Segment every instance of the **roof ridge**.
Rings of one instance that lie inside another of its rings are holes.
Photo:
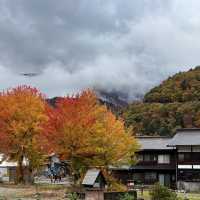
[[[181,128],[176,130],[177,133],[180,132],[192,131],[195,132],[200,131],[200,128]]]
[[[173,137],[169,136],[135,136],[135,138],[144,138],[157,139],[170,139]]]

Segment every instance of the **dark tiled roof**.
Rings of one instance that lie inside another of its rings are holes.
[[[132,166],[129,170],[135,170],[133,169],[142,170],[174,170],[176,167],[172,165],[134,165],[136,166]]]
[[[127,164],[127,166],[111,167],[109,168],[114,171],[116,170],[119,171],[125,171],[136,170],[134,169],[139,170],[174,170],[175,168],[175,166],[171,165],[165,165],[167,164],[161,165],[148,165],[139,164],[132,166],[128,166]]]
[[[141,150],[170,150],[174,148],[168,146],[168,145],[172,138],[166,137],[137,137],[138,141],[141,146]]]
[[[176,146],[193,145],[200,145],[200,129],[178,129],[176,134],[171,140],[168,145],[172,147],[172,146]]]

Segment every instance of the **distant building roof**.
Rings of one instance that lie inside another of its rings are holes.
[[[174,148],[168,146],[168,145],[172,138],[166,137],[153,137],[145,136],[147,137],[143,136],[145,137],[137,137],[138,141],[141,146],[141,150],[170,150]]]
[[[196,128],[191,128],[189,129],[178,129],[176,134],[171,140],[168,145],[169,146],[173,147],[174,146],[180,146],[195,145],[193,146],[198,145],[200,145],[200,129]]]
[[[1,168],[12,167],[17,167],[18,163],[17,165],[17,162],[12,162],[7,160],[9,159],[5,159],[4,161],[4,154],[0,154],[0,166]],[[23,165],[26,166],[28,165],[28,160],[26,159],[23,160]]]
[[[88,170],[83,180],[82,184],[84,185],[93,186],[96,180],[101,172],[99,169],[91,169],[89,170]]]
[[[119,166],[109,166],[109,169],[114,170],[130,170],[131,168],[131,166],[129,165],[123,165]]]

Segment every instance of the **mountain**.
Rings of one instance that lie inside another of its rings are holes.
[[[166,136],[173,135],[177,128],[187,128],[200,127],[200,67],[196,67],[195,69],[192,69],[186,72],[182,72],[178,73],[164,81],[158,86],[150,90],[144,97],[143,101],[131,104],[123,111],[122,116],[125,120],[126,126],[132,126],[133,130],[136,134],[147,135],[159,135]]]
[[[200,99],[200,66],[199,66],[194,69],[192,69],[187,72],[181,72],[176,74],[172,77],[170,77],[161,84],[158,86],[154,88],[146,94],[144,98],[144,102],[152,103],[154,102],[163,103],[182,102],[195,101],[199,101]]]
[[[120,111],[122,109],[128,106],[128,96],[126,94],[114,91],[110,92],[109,92],[102,90],[96,90],[96,93],[98,98],[100,102],[100,103],[104,104],[110,109],[114,112],[116,113]]]
[[[63,97],[52,97],[54,98],[50,98],[46,99],[47,103],[52,106],[55,107],[56,101],[57,101]]]
[[[119,92],[114,92],[116,91],[109,92],[102,90],[95,90],[97,97],[100,102],[101,103],[105,105],[115,113],[118,114],[116,113],[120,112],[122,108],[123,109],[128,106],[128,99],[127,95],[124,94]],[[55,106],[56,101],[60,98],[63,98],[61,97],[55,97],[47,99],[47,101],[50,105]]]
[[[128,104],[128,96],[122,92],[114,91],[99,90],[95,90],[98,98],[101,103],[104,104],[116,114],[121,116],[124,120],[127,127],[131,126],[135,134],[142,135],[158,135],[165,136],[174,135],[177,128],[192,128],[196,127],[200,128],[200,66],[197,67],[186,72],[180,72],[171,77],[164,81],[159,85],[155,87],[145,94],[143,99],[139,101]],[[62,97],[55,97],[47,100],[51,105],[55,105],[56,100]]]

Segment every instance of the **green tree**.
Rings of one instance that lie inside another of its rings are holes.
[[[151,188],[150,193],[151,200],[178,200],[177,194],[166,187],[161,185],[158,183],[156,184]]]

